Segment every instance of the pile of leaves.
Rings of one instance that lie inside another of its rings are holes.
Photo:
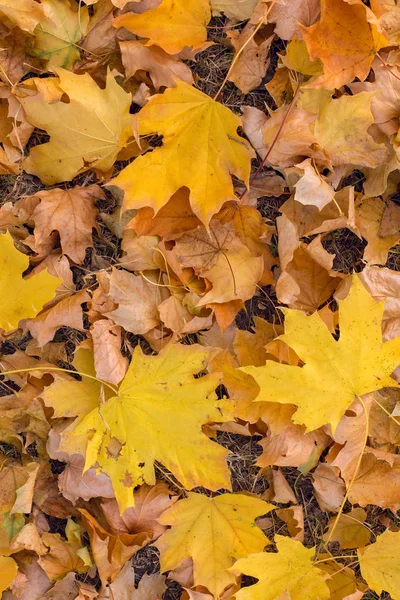
[[[0,516],[0,590],[3,600],[317,600],[400,599],[400,455],[400,245],[400,35],[400,4],[391,0],[0,0]]]

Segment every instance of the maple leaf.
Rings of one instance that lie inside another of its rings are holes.
[[[62,67],[66,69],[72,68],[75,62],[80,57],[79,48],[77,44],[83,36],[86,30],[89,20],[88,8],[85,6],[73,8],[71,3],[67,0],[41,0],[41,6],[43,10],[43,18],[41,19],[34,32],[35,38],[34,45],[31,51],[35,57],[48,61],[47,65],[48,69],[53,70],[58,67]]]
[[[141,14],[137,14],[130,12],[120,15],[114,19],[113,24],[117,27],[124,27],[135,34],[148,39],[147,45],[157,45],[170,54],[175,54],[181,51],[185,46],[198,48],[207,40],[206,26],[211,18],[209,0],[162,0],[161,4],[153,10],[148,10]]]
[[[374,121],[370,106],[373,93],[369,92],[361,92],[353,96],[344,95],[338,99],[333,99],[320,110],[314,125],[314,135],[323,146],[330,156],[334,166],[352,164],[370,167],[376,167],[385,161],[387,154],[386,145],[378,144],[367,131]]]
[[[92,228],[97,229],[96,218],[98,214],[94,204],[96,199],[104,198],[104,193],[98,185],[92,185],[84,188],[79,186],[66,190],[58,188],[38,192],[33,198],[40,198],[40,203],[31,214],[35,224],[35,250],[40,253],[40,246],[48,244],[48,239],[54,230],[59,231],[62,250],[74,261],[78,263],[83,262],[87,248],[93,247]]]
[[[385,590],[395,600],[400,600],[400,573],[398,567],[398,559],[400,548],[400,533],[386,530],[383,534],[379,535],[376,541],[365,548],[359,550],[358,553],[362,576],[367,582],[371,589],[380,594]]]
[[[101,89],[87,73],[79,76],[57,67],[56,71],[59,78],[59,88],[69,96],[69,103],[59,101],[48,104],[40,94],[20,99],[29,120],[34,126],[46,130],[50,135],[50,142],[36,146],[31,149],[29,156],[24,162],[25,170],[40,177],[44,184],[49,185],[68,180],[89,169],[97,169],[102,172],[107,172],[113,165],[119,152],[132,134],[131,125],[132,118],[129,112],[132,97],[118,85],[110,72],[107,77],[106,89]]]
[[[328,577],[319,568],[314,566],[312,560],[315,553],[315,548],[305,548],[300,542],[280,535],[275,536],[278,553],[263,553],[253,554],[245,558],[239,559],[229,570],[238,575],[242,573],[260,579],[256,584],[239,590],[235,596],[237,600],[275,600],[286,592],[290,598],[292,593],[297,600],[327,600],[331,597],[329,589],[325,581]]]
[[[159,519],[160,523],[173,526],[157,541],[156,546],[160,551],[161,573],[177,567],[188,558],[192,558],[194,565],[194,586],[203,585],[217,598],[227,586],[235,583],[235,576],[228,571],[235,559],[245,557],[250,553],[262,551],[269,542],[260,529],[254,526],[255,519],[276,507],[256,498],[242,494],[223,494],[212,498],[201,494],[189,493],[188,498],[181,500],[165,512]]]
[[[10,233],[0,235],[0,262],[1,274],[0,291],[2,298],[2,307],[0,319],[0,327],[6,331],[16,328],[20,320],[35,317],[42,309],[44,304],[52,299],[63,280],[51,275],[45,270],[27,279],[22,279],[22,273],[29,267],[29,258],[17,250]]]
[[[235,175],[247,183],[249,178],[250,160],[253,154],[248,142],[239,136],[236,131],[241,123],[240,119],[227,108],[200,91],[183,82],[177,82],[177,87],[166,90],[162,95],[153,96],[138,115],[138,130],[140,135],[147,135],[156,132],[163,136],[163,145],[138,158],[121,172],[109,185],[116,185],[125,192],[123,210],[150,206],[157,212],[180,187],[187,186],[190,190],[190,200],[193,211],[206,225],[226,200],[231,199],[234,194],[231,175]]]
[[[204,368],[204,362],[210,352],[196,345],[188,346],[169,344],[158,356],[147,356],[137,347],[126,375],[120,386],[118,394],[91,412],[78,426],[74,433],[78,435],[89,435],[86,457],[86,469],[98,463],[100,470],[110,475],[121,512],[134,505],[132,489],[142,483],[155,484],[154,461],[160,461],[189,489],[199,485],[215,490],[222,488],[230,489],[229,473],[225,460],[228,451],[209,440],[201,430],[201,426],[210,421],[223,421],[229,418],[222,415],[214,398],[214,390],[219,382],[219,374],[214,374],[196,379],[192,377]],[[70,400],[65,397],[58,405],[58,410],[68,412]]]
[[[307,28],[301,27],[311,60],[321,59],[324,65],[324,74],[308,85],[312,87],[325,87],[329,89],[338,88],[350,82],[357,76],[362,82],[366,79],[373,61],[376,51],[389,44],[384,36],[378,33],[376,25],[367,21],[366,7],[360,1],[348,0],[321,0],[321,16],[319,22]]]
[[[234,19],[238,21],[244,21],[250,18],[259,0],[238,0],[211,0],[212,11],[214,16],[219,16],[222,12],[226,17]]]
[[[288,404],[295,404],[299,407],[293,417],[293,422],[305,424],[308,432],[330,423],[334,433],[341,418],[356,397],[386,387],[393,387],[397,385],[390,375],[398,365],[400,353],[400,337],[383,343],[381,327],[384,303],[378,303],[370,296],[357,276],[354,274],[349,295],[339,303],[340,340],[334,340],[317,312],[308,317],[303,312],[286,309],[285,334],[280,338],[293,348],[305,365],[301,367],[290,366],[267,361],[265,366],[257,367],[249,366],[240,368],[244,372],[252,375],[260,387],[260,393],[255,401],[264,401]]]

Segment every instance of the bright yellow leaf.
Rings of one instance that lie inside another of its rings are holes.
[[[131,95],[125,92],[117,83],[110,72],[107,77],[107,86],[102,90],[88,74],[78,75],[62,69],[55,69],[60,79],[59,86],[69,97],[69,103],[60,101],[49,104],[38,94],[20,99],[26,113],[28,121],[35,126],[45,130],[50,136],[50,141],[32,148],[28,157],[24,162],[24,170],[39,176],[44,184],[49,185],[72,179],[78,174],[93,168],[105,173],[112,168],[119,152],[126,144],[128,138],[132,136],[132,117],[129,113],[131,101]]]
[[[125,192],[123,210],[150,206],[157,212],[180,187],[185,186],[190,189],[190,200],[193,212],[207,225],[213,214],[217,213],[224,202],[232,198],[234,193],[231,174],[248,183],[250,168],[250,161],[253,153],[247,141],[236,133],[242,121],[227,108],[200,91],[183,82],[179,82],[177,87],[168,89],[162,94],[153,96],[138,115],[138,130],[141,135],[156,133],[163,136],[163,146],[137,158],[110,183],[119,187]]]
[[[28,256],[18,251],[15,247],[11,235],[7,233],[0,235],[0,269],[1,273],[0,288],[1,301],[0,322],[0,328],[6,330],[15,329],[21,319],[33,318],[40,312],[44,304],[53,299],[55,292],[63,280],[50,275],[46,269],[28,279],[22,279],[22,273],[29,267],[29,260]]]
[[[386,530],[383,534],[379,536],[375,542],[364,549],[358,551],[362,577],[367,581],[370,588],[380,595],[384,591],[391,595],[393,600],[400,600],[400,571],[399,566],[400,544],[400,532],[393,532]]]
[[[293,417],[294,422],[306,425],[308,432],[330,423],[334,432],[340,419],[356,397],[385,387],[396,386],[396,382],[390,376],[400,361],[400,336],[383,344],[381,331],[384,302],[377,303],[369,294],[358,277],[354,275],[349,295],[339,303],[340,340],[336,341],[317,312],[308,317],[301,311],[286,309],[285,314],[285,335],[279,337],[293,349],[305,364],[303,367],[290,366],[269,361],[262,367],[248,366],[240,369],[254,377],[260,387],[260,393],[255,401],[265,401],[286,404],[294,404],[299,407]]]
[[[242,573],[260,579],[256,584],[243,588],[235,594],[236,600],[274,600],[286,592],[291,600],[326,600],[330,598],[330,592],[325,580],[329,576],[314,566],[312,560],[315,554],[315,548],[305,548],[300,542],[284,536],[276,535],[275,537],[278,553],[263,553],[253,554],[246,558],[239,559],[229,571],[238,575]]]
[[[235,583],[235,576],[228,571],[236,559],[244,557],[251,553],[262,551],[269,542],[260,529],[255,526],[254,521],[257,517],[267,513],[276,507],[261,500],[242,494],[223,494],[213,498],[202,494],[189,493],[188,498],[181,500],[165,512],[158,520],[162,525],[169,525],[173,527],[165,532],[156,544],[160,552],[161,572],[174,569],[187,559],[192,557],[194,566],[194,586],[204,586],[217,598],[227,586]]]
[[[87,26],[89,21],[89,14],[86,6],[77,7],[73,8],[68,0],[42,0],[41,5],[45,14],[34,31],[35,39],[32,54],[38,58],[48,61],[46,66],[51,70],[57,67],[62,67],[68,69],[72,68],[76,60],[80,58],[79,48],[77,44],[85,35]]]
[[[225,459],[228,452],[217,444],[209,440],[202,430],[202,425],[208,422],[228,420],[220,412],[214,391],[219,382],[219,376],[215,374],[194,379],[194,375],[202,371],[209,351],[195,345],[170,344],[157,356],[145,356],[139,346],[135,349],[129,369],[119,388],[119,393],[92,411],[77,427],[76,434],[89,436],[86,457],[86,470],[97,463],[101,470],[111,478],[121,512],[134,504],[132,489],[142,483],[155,484],[154,462],[158,461],[165,465],[188,490],[199,485],[212,490],[223,488],[230,489],[229,471]],[[69,409],[67,397],[64,402],[65,410]]]
[[[157,45],[170,54],[175,54],[181,51],[185,46],[198,48],[207,40],[207,32],[206,27],[211,17],[211,13],[208,0],[163,0],[158,7],[140,14],[129,12],[121,15],[114,19],[113,24],[117,27],[124,27],[135,34],[148,39],[147,45]]]
[[[334,166],[351,164],[375,168],[385,161],[387,152],[385,144],[378,144],[368,132],[368,128],[375,122],[370,107],[373,92],[361,92],[353,96],[344,95],[338,99],[332,99],[320,109],[314,127],[314,135],[323,146],[330,156]]]
[[[1,556],[0,559],[0,594],[9,587],[16,575],[18,570],[18,565],[11,557],[7,557]]]

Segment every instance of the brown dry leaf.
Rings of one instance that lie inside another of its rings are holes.
[[[190,296],[183,293],[173,295],[162,302],[158,307],[160,318],[164,325],[173,332],[173,341],[178,340],[190,333],[195,333],[200,330],[207,329],[213,325],[213,316],[211,310],[204,309],[204,316],[196,316],[189,311],[187,306],[190,306]],[[193,300],[196,304],[201,297],[197,296]]]
[[[158,517],[178,500],[178,496],[173,493],[164,482],[157,482],[154,486],[142,485],[134,494],[135,506],[127,509],[121,516],[116,500],[107,500],[102,503],[102,508],[104,515],[112,533],[118,535],[130,533],[145,533],[150,534],[152,540],[158,538],[167,528],[158,522]]]
[[[364,260],[370,264],[379,264],[384,265],[387,259],[389,249],[400,241],[400,230],[386,237],[380,236],[380,231],[382,220],[386,206],[386,203],[380,198],[371,198],[364,196],[360,196],[356,201],[356,223],[362,235],[368,242],[364,252]]]
[[[148,533],[114,535],[107,532],[88,511],[80,508],[80,512],[84,520],[90,539],[92,555],[98,570],[101,581],[104,586],[113,581],[127,561],[142,547],[151,539]]]
[[[339,469],[324,463],[320,463],[312,474],[315,497],[322,511],[338,512],[344,497],[346,489],[344,482],[339,476]]]
[[[276,293],[279,301],[286,304],[291,308],[299,309],[307,312],[312,313],[319,309],[331,296],[342,280],[340,276],[332,276],[326,267],[332,268],[334,259],[334,255],[329,255],[325,250],[326,258],[329,262],[326,266],[320,264],[320,262],[314,259],[312,252],[312,247],[302,244],[293,252],[293,257],[279,277],[276,286]],[[278,221],[283,218],[281,216]]]
[[[335,542],[339,542],[339,548],[344,549],[357,548],[366,546],[371,541],[371,531],[364,523],[368,517],[366,511],[361,508],[356,508],[348,513],[342,513],[339,518],[336,524],[336,517],[331,518],[328,524],[328,529],[324,536],[325,541],[329,537],[330,541]],[[332,535],[330,535],[332,530]]]
[[[378,301],[386,301],[382,324],[383,330],[383,341],[395,338],[399,334],[400,330],[400,273],[389,269],[372,266],[364,269],[360,275],[360,279],[374,298]]]
[[[253,36],[255,27],[249,23],[241,32],[234,30],[228,31],[228,35],[237,55],[244,45],[247,44],[236,61],[229,75],[229,81],[232,81],[244,95],[259,86],[262,80],[265,75],[270,62],[269,55],[270,46],[274,37],[273,35],[264,40],[259,41]]]
[[[389,200],[382,216],[381,224],[379,232],[380,236],[385,238],[391,235],[396,234],[400,231],[400,206]]]
[[[374,393],[374,398],[381,406],[374,402],[371,407],[369,420],[369,424],[370,443],[372,447],[383,451],[395,453],[397,448],[400,444],[400,425],[397,416],[400,399],[400,396],[397,389],[390,388],[385,389]],[[382,405],[385,409],[385,413],[381,407]]]
[[[294,200],[304,205],[309,205],[316,206],[320,211],[333,200],[335,193],[334,189],[332,187],[314,167],[311,160],[308,159],[295,166],[303,171],[303,174],[294,186],[296,191],[295,190]]]
[[[307,472],[317,465],[321,454],[330,442],[329,436],[321,429],[306,433],[304,425],[297,425],[291,424],[280,433],[276,435],[269,435],[260,442],[263,449],[263,453],[257,460],[257,465],[261,467],[276,466],[293,466],[298,467],[303,472]]]
[[[244,330],[237,330],[233,344],[234,351],[238,359],[240,367],[249,365],[260,366],[264,365],[267,357],[267,353],[265,349],[266,344],[283,333],[283,326],[270,323],[258,317],[254,317],[254,333]]]
[[[254,206],[258,199],[264,196],[273,196],[280,197],[285,191],[286,187],[285,180],[280,176],[271,171],[267,171],[265,172],[261,172],[254,177],[251,181],[249,190],[240,186],[237,187],[237,192],[241,194],[241,198],[242,202]]]
[[[94,360],[96,375],[101,379],[113,384],[118,385],[125,375],[128,367],[128,359],[121,354],[122,332],[121,328],[107,319],[103,319],[94,322],[90,329],[93,343]]]
[[[328,167],[330,163],[328,156],[312,132],[311,128],[316,116],[300,108],[294,108],[286,119],[284,127],[268,156],[267,164],[276,165],[280,167],[288,167],[293,166],[308,157],[314,158],[317,164],[323,168]],[[243,119],[244,131],[259,154],[263,159],[275,139],[287,112],[287,106],[282,106],[272,113],[271,117],[267,118],[265,114],[253,107],[243,107]]]
[[[37,342],[40,348],[53,339],[54,335],[59,328],[66,326],[83,331],[84,329],[82,305],[90,300],[90,295],[84,289],[64,299],[62,299],[54,306],[43,312],[34,319],[25,320],[26,327]]]
[[[288,528],[289,533],[292,539],[304,542],[304,514],[302,505],[298,505],[287,508],[276,510],[276,515],[286,523]]]
[[[321,0],[321,16],[319,22],[307,28],[302,26],[303,36],[306,42],[311,60],[321,59],[324,65],[324,73],[309,85],[316,87],[325,87],[329,89],[339,88],[357,77],[362,81],[366,79],[373,61],[375,52],[387,44],[386,38],[378,33],[377,28],[367,20],[368,15],[366,8],[360,0]]]
[[[122,242],[121,247],[125,254],[119,264],[129,271],[134,271],[138,272],[158,269],[160,265],[165,268],[165,262],[162,262],[162,256],[158,247],[160,239],[156,236],[142,236],[138,237],[132,229],[126,229],[122,235]]]
[[[139,41],[130,40],[128,41],[120,42],[121,55],[127,78],[135,76],[138,78],[138,71],[144,72],[144,82],[149,84],[152,83],[156,91],[163,87],[174,87],[176,79],[182,80],[189,84],[193,84],[193,76],[188,66],[177,58],[168,54],[163,50],[157,46],[152,46],[148,47]],[[150,81],[147,76],[149,73]]]
[[[369,504],[373,504],[382,508],[389,508],[395,511],[399,510],[400,506],[400,467],[398,455],[391,455],[387,454],[388,461],[379,459],[370,452],[366,452],[362,458],[361,465],[349,494],[349,501],[353,504],[358,504],[363,507]]]
[[[80,541],[74,537],[66,541],[61,538],[60,534],[46,533],[42,533],[42,540],[48,549],[47,553],[41,556],[38,562],[51,581],[61,579],[70,572],[74,572],[82,573],[87,571],[92,564],[85,561],[89,556],[86,549],[82,548]],[[74,527],[79,528],[79,526],[70,521]],[[85,549],[85,553],[79,552]]]
[[[295,505],[297,502],[296,498],[283,473],[281,469],[271,469],[264,470],[263,475],[268,481],[269,485],[268,490],[262,494],[262,498],[268,501],[284,504],[290,503]]]
[[[93,246],[92,229],[98,229],[96,219],[98,212],[95,206],[95,200],[105,198],[104,193],[98,185],[91,185],[85,188],[78,186],[65,190],[58,188],[38,192],[34,197],[40,199],[40,204],[33,210],[32,218],[35,223],[35,251],[42,255],[42,247],[47,248],[49,243],[48,239],[55,230],[59,232],[62,250],[76,263],[82,263],[85,257],[86,249]]]
[[[162,237],[173,236],[198,228],[201,224],[200,220],[195,216],[191,208],[189,198],[189,190],[186,188],[180,188],[171,198],[154,216],[154,211],[151,207],[139,208],[138,213],[128,226],[134,230],[139,236],[153,235],[157,235]]]
[[[320,13],[320,4],[318,0],[283,0],[283,2],[277,3],[271,8],[268,17],[268,21],[276,23],[275,32],[282,40],[291,40],[293,37],[302,38],[302,26],[309,27],[316,21]]]
[[[99,600],[104,600],[108,599],[113,600],[160,600],[166,588],[165,577],[158,573],[148,575],[146,572],[142,577],[137,588],[135,586],[135,582],[134,571],[129,561],[120,572],[112,583],[104,591],[100,591]]]
[[[109,298],[118,305],[118,308],[104,315],[110,318],[117,324],[122,326],[126,330],[136,334],[144,334],[160,324],[160,320],[158,306],[166,296],[165,288],[159,287],[156,281],[151,283],[138,275],[134,275],[126,271],[114,269],[111,274]]]

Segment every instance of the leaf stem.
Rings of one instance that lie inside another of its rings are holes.
[[[17,374],[25,372],[38,371],[56,371],[65,373],[69,373],[82,376],[95,381],[107,387],[112,390],[114,394],[118,395],[118,389],[112,385],[105,381],[94,376],[85,373],[70,369],[66,369],[57,367],[52,367],[44,366],[42,367],[35,367],[3,371],[0,372],[0,375],[8,375]]]

